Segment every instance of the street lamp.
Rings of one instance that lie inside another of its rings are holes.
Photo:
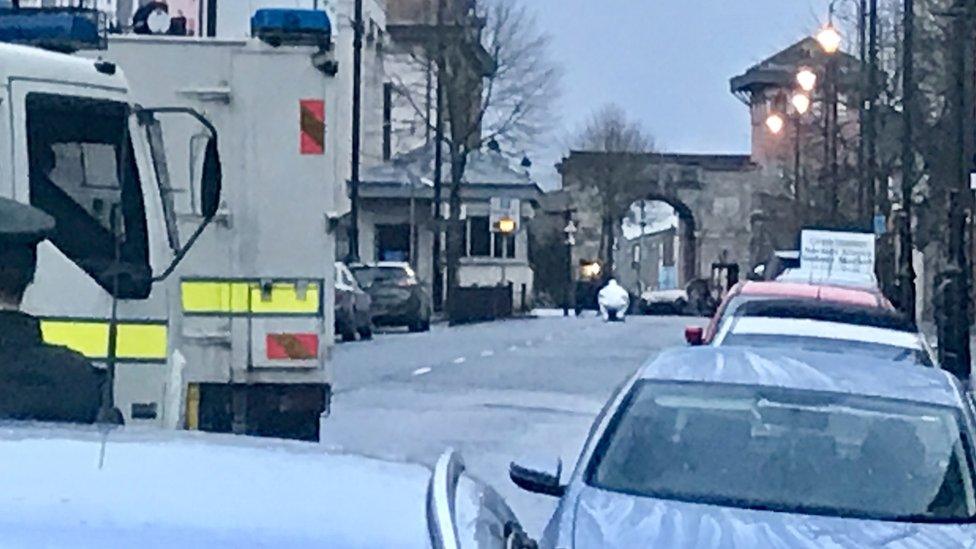
[[[798,115],[805,115],[809,111],[811,104],[810,96],[804,93],[795,93],[790,100],[793,107]]]
[[[839,167],[838,152],[838,121],[837,56],[843,41],[842,37],[833,24],[834,0],[830,5],[827,25],[820,30],[816,36],[816,40],[827,55],[825,82],[825,89],[827,100],[827,108],[825,112],[825,130],[824,163],[830,167],[830,186],[831,184],[829,219],[832,222],[836,220],[839,203],[838,198],[839,191],[838,186]]]
[[[820,30],[816,36],[816,39],[826,54],[832,55],[836,53],[840,50],[843,40],[842,36],[833,25],[832,23],[828,23],[825,27]]]
[[[808,67],[803,67],[797,72],[796,79],[797,83],[802,91],[811,93],[816,86],[818,78],[817,74],[813,70]]]
[[[781,114],[775,113],[771,113],[767,118],[765,122],[767,128],[772,134],[777,135],[781,133],[785,126],[785,121]]]

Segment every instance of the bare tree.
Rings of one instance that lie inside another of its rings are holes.
[[[629,186],[634,183],[642,167],[635,156],[654,150],[653,140],[640,122],[630,119],[622,108],[612,103],[597,110],[578,132],[571,145],[575,149],[588,152],[610,153],[595,157],[592,169],[587,174],[589,185],[596,190],[600,205],[601,228],[600,255],[607,272],[612,272],[614,265],[614,250],[616,243],[617,226],[629,210],[631,197],[627,191]]]
[[[462,184],[470,155],[490,143],[497,143],[499,148],[517,152],[528,148],[546,129],[551,119],[549,107],[556,96],[557,71],[548,55],[548,36],[541,31],[533,14],[518,0],[486,0],[485,4],[472,12],[457,9],[443,0],[438,0],[437,30],[435,40],[410,53],[411,64],[431,75],[426,79],[400,78],[394,82],[400,95],[411,106],[414,116],[431,131],[437,128],[437,108],[431,108],[438,87],[443,100],[445,129],[443,139],[450,164],[450,215],[447,244],[447,282],[449,303],[454,288],[458,286],[458,266],[461,253],[463,228],[460,222]]]

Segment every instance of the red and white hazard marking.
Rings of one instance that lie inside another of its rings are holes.
[[[300,101],[300,150],[302,155],[320,155],[325,153],[325,105],[323,100],[309,99]]]

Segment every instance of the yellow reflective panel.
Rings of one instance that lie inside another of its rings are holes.
[[[42,320],[41,325],[42,335],[45,343],[67,347],[90,358],[106,358],[108,354],[108,324],[100,322],[80,321]]]
[[[258,314],[282,313],[289,314],[317,314],[320,309],[320,296],[318,284],[308,284],[304,292],[300,294],[295,283],[287,284],[274,284],[270,296],[264,294],[259,286],[251,287],[251,312]]]
[[[318,314],[320,310],[320,284],[310,282],[301,293],[295,283],[276,283],[272,285],[270,292],[264,292],[258,282],[203,281],[185,281],[181,284],[183,312],[187,313],[208,314]]]
[[[244,282],[239,282],[229,285],[228,291],[229,293],[228,304],[226,311],[234,313],[246,313],[249,311],[248,300],[248,292],[252,284]]]
[[[222,282],[182,282],[181,287],[182,307],[185,312],[209,313],[214,312],[228,312],[230,308],[230,284]]]
[[[165,360],[167,356],[167,329],[166,325],[148,324],[121,324],[118,328],[118,334],[116,349],[118,359],[147,360]]]

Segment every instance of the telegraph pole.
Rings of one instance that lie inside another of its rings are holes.
[[[916,319],[915,294],[915,282],[916,276],[913,263],[912,213],[912,198],[915,182],[915,155],[913,143],[913,134],[915,93],[914,66],[915,27],[914,0],[904,0],[903,17],[903,57],[902,61],[903,133],[901,157],[902,173],[902,214],[899,246],[901,254],[899,274],[901,289],[901,309],[912,320]]]
[[[432,258],[433,267],[432,288],[434,309],[438,311],[442,310],[444,293],[441,254],[443,229],[442,206],[443,152],[442,147],[444,136],[443,113],[443,89],[441,77],[445,70],[444,48],[442,35],[444,0],[438,0],[436,12],[436,65],[435,118],[433,200],[433,214],[434,224]]]
[[[359,197],[361,142],[361,103],[363,28],[363,0],[355,0],[354,16],[353,71],[352,136],[352,151],[351,178],[349,186],[350,206],[350,223],[348,233],[349,247],[347,259],[347,263],[355,263],[360,260],[359,247]]]

